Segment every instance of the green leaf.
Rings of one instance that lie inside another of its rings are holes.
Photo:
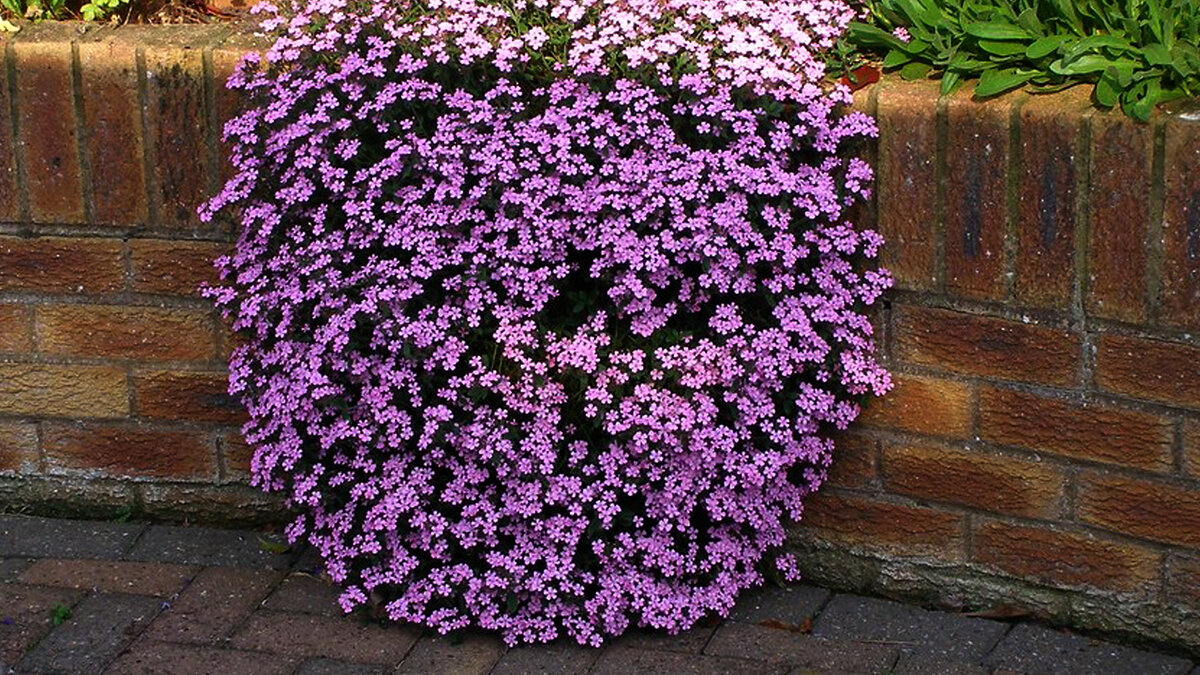
[[[978,22],[965,25],[964,30],[969,34],[978,38],[994,40],[1028,40],[1032,37],[1026,30],[1017,25],[995,22]]]
[[[1096,100],[1102,107],[1111,108],[1118,102],[1120,92],[1120,88],[1114,77],[1112,77],[1106,72],[1097,82],[1094,89]]]
[[[978,44],[984,51],[997,56],[1011,56],[1019,54],[1024,54],[1026,51],[1026,45],[1018,41],[1002,41],[981,39]]]
[[[1019,25],[1031,33],[1039,33],[1044,32],[1044,27],[1037,14],[1035,7],[1028,7],[1018,15],[1017,20]]]
[[[990,69],[982,73],[978,83],[975,88],[974,95],[980,98],[987,98],[1022,86],[1037,73],[1030,71],[1020,71],[1013,69]]]
[[[1030,59],[1040,59],[1052,53],[1069,40],[1069,36],[1063,35],[1053,35],[1040,38],[1027,46],[1025,50],[1026,57]]]
[[[1137,52],[1128,41],[1111,35],[1096,35],[1080,40],[1064,53],[1064,58],[1069,61],[1085,53],[1099,49],[1108,49],[1127,52]]]
[[[911,56],[900,50],[892,50],[887,53],[882,64],[885,69],[895,68],[904,64],[912,60]]]
[[[1102,72],[1109,67],[1124,63],[1129,65],[1133,62],[1126,60],[1119,60],[1095,54],[1086,54],[1068,63],[1063,59],[1058,59],[1050,65],[1051,71],[1062,75],[1078,75]]]
[[[932,69],[932,66],[926,63],[914,61],[905,65],[900,71],[900,76],[905,80],[915,80],[925,78]]]
[[[262,537],[258,537],[259,548],[265,552],[280,555],[287,553],[291,547],[286,543],[269,540]]]
[[[1171,65],[1172,60],[1170,52],[1166,47],[1159,43],[1154,43],[1143,47],[1142,53],[1147,63],[1151,65],[1163,66],[1167,66]]]
[[[947,71],[943,76],[940,88],[940,93],[945,94],[953,94],[962,84],[962,77],[957,71]]]

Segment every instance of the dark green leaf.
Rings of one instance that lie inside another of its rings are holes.
[[[1052,53],[1071,38],[1064,35],[1054,35],[1041,38],[1028,45],[1025,51],[1025,55],[1032,60],[1040,59]]]
[[[1118,102],[1120,87],[1114,78],[1106,72],[1098,81],[1094,89],[1096,100],[1103,107],[1110,108]]]
[[[1044,31],[1044,27],[1038,16],[1036,10],[1032,7],[1028,7],[1017,16],[1017,21],[1020,26],[1031,33],[1040,33]]]
[[[911,61],[911,56],[900,50],[893,50],[888,52],[884,59],[882,64],[884,68],[889,69],[900,66]]]
[[[899,71],[903,80],[915,80],[925,78],[932,69],[932,66],[926,63],[918,62],[914,61],[907,64]]]
[[[1028,31],[1016,25],[996,22],[977,22],[965,25],[964,30],[973,37],[995,40],[1027,40],[1032,38]]]
[[[978,83],[975,88],[974,95],[980,98],[986,98],[1023,86],[1036,73],[1032,71],[1018,71],[1014,69],[991,69],[983,72]]]
[[[1161,43],[1153,43],[1144,47],[1142,51],[1144,57],[1147,63],[1151,65],[1168,66],[1172,63],[1171,53]]]
[[[1066,75],[1075,75],[1102,72],[1111,66],[1116,66],[1122,63],[1133,63],[1127,60],[1119,60],[1095,54],[1086,54],[1074,60],[1066,63],[1064,59],[1055,60],[1050,67],[1053,72]]]
[[[1127,40],[1108,35],[1097,35],[1080,40],[1064,53],[1064,58],[1068,61],[1088,52],[1099,49],[1108,49],[1117,51],[1132,52],[1136,51]]]
[[[984,51],[997,56],[1011,56],[1019,54],[1024,54],[1026,51],[1026,45],[1018,41],[1004,41],[981,39],[978,44]]]
[[[962,79],[959,73],[954,71],[948,71],[943,76],[940,91],[943,94],[951,94],[956,91],[962,84]]]

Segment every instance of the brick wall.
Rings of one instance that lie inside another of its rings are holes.
[[[950,605],[1014,604],[1061,622],[1175,643],[1200,654],[1200,120],[1164,114],[1148,126],[1092,110],[1079,91],[1044,97],[1016,95],[980,105],[964,95],[938,97],[935,84],[889,81],[858,93],[856,105],[879,118],[877,200],[864,210],[888,239],[884,258],[898,281],[878,315],[884,357],[896,375],[896,392],[870,406],[860,424],[843,436],[830,485],[812,503],[793,540],[811,577],[826,583]],[[243,414],[223,390],[230,337],[195,287],[212,276],[210,260],[230,247],[231,227],[198,223],[193,208],[224,176],[218,128],[237,103],[219,84],[254,40],[230,27],[90,29],[47,25],[0,41],[0,393],[0,500],[10,508],[211,520],[278,519],[282,507],[247,487],[249,452],[236,433]]]

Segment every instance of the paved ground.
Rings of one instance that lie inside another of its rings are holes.
[[[1032,624],[1002,622],[926,610],[884,600],[835,593],[809,586],[755,593],[743,599],[729,620],[674,636],[635,633],[598,650],[564,644],[507,650],[491,635],[468,635],[452,641],[406,626],[381,627],[337,611],[334,590],[313,575],[316,560],[308,554],[270,552],[276,539],[256,532],[119,523],[72,521],[0,515],[0,674],[123,675],[488,675],[562,674],[621,675],[799,675],[806,674],[989,675],[1013,674],[1200,675],[1200,667],[1188,660],[1069,635]]]

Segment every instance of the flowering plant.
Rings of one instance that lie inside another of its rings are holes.
[[[206,218],[227,209],[241,220],[237,254],[219,261],[225,284],[208,292],[247,339],[231,358],[231,389],[247,403],[255,482],[286,493],[299,513],[288,534],[317,546],[348,610],[374,597],[392,619],[423,622],[445,632],[471,625],[500,630],[509,643],[550,640],[564,634],[591,645],[634,624],[679,631],[710,611],[727,612],[739,591],[762,581],[764,558],[790,578],[798,574],[789,556],[776,553],[831,460],[830,431],[854,420],[862,395],[887,391],[888,375],[875,361],[867,310],[890,281],[867,264],[882,240],[845,222],[845,208],[866,195],[871,169],[847,152],[850,143],[874,132],[869,118],[837,111],[845,91],[823,92],[813,51],[834,41],[852,14],[841,1],[595,0],[404,0],[388,3],[324,0],[294,7],[261,5],[277,38],[264,66],[249,58],[230,82],[257,103],[226,127],[238,173],[204,209]]]

